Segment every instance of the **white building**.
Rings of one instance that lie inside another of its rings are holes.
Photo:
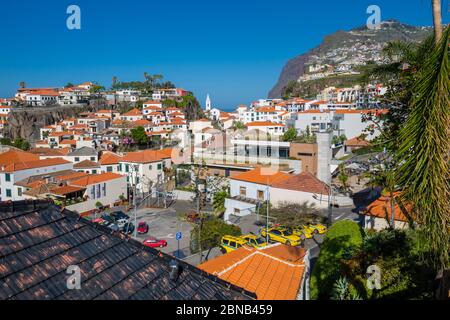
[[[54,172],[56,171],[69,170],[73,168],[73,164],[70,162],[61,158],[56,158],[40,160],[38,155],[12,150],[0,154],[0,200],[5,201],[10,200],[15,201],[24,199],[22,194],[23,190],[22,187],[14,187],[15,183],[31,176]]]
[[[307,202],[323,208],[328,206],[328,189],[326,185],[309,173],[292,174],[276,171],[272,171],[268,168],[259,168],[240,174],[230,177],[230,198],[226,199],[225,204],[226,211],[224,217],[225,221],[229,221],[231,216],[243,216],[256,213],[260,206],[269,199],[271,204],[276,207],[284,202],[297,203],[299,204]]]

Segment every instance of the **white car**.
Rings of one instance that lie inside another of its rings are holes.
[[[116,221],[116,223],[121,230],[128,222],[128,220],[124,219],[118,219],[120,220]]]

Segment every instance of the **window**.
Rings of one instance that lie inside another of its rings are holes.
[[[257,196],[258,200],[264,200],[264,191],[260,190],[257,191]]]
[[[11,175],[8,173],[6,173],[5,176],[5,181],[10,182],[11,180]]]
[[[117,168],[118,168],[118,171],[122,171],[122,164],[119,164]]]
[[[95,170],[92,170],[92,174],[97,174],[97,170],[93,169]]]
[[[129,166],[127,163],[125,166],[125,172],[127,172],[128,174],[129,170]]]
[[[101,187],[99,183],[96,188],[97,188],[96,192],[97,190],[97,198],[100,198],[101,196]]]
[[[278,230],[272,230],[271,233],[275,235],[281,235],[281,232]]]
[[[246,196],[246,187],[241,186],[240,189],[240,195],[242,196]]]
[[[94,162],[95,161],[95,157],[90,157],[90,160]]]
[[[22,196],[22,188],[19,187],[17,190],[18,192],[18,196]]]
[[[157,169],[160,170],[162,169],[162,165],[160,162],[157,166]]]
[[[97,198],[95,196],[95,186],[92,186],[90,192],[92,200],[93,199]]]
[[[236,242],[232,241],[229,242],[229,246],[230,246],[234,248],[238,247],[237,246]]]
[[[75,157],[75,162],[79,162],[80,160],[80,158],[79,157]]]
[[[152,165],[149,165],[149,170],[152,170]]]
[[[12,197],[12,194],[11,189],[6,189],[6,196],[8,197]]]
[[[112,172],[113,170],[111,166],[108,166],[107,168],[107,172]]]
[[[311,153],[302,153],[300,152],[299,151],[298,156],[313,156],[313,154]]]
[[[106,197],[106,183],[103,183],[103,187],[102,188],[103,192],[103,196]]]

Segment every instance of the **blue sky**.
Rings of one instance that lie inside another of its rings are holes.
[[[69,82],[97,81],[106,86],[110,86],[112,77],[117,76],[121,81],[142,80],[144,72],[160,73],[180,87],[193,90],[203,105],[206,94],[210,93],[214,105],[229,109],[241,103],[249,103],[255,99],[265,97],[275,83],[284,64],[287,60],[319,44],[324,36],[341,29],[347,30],[365,24],[367,19],[366,8],[373,3],[381,7],[383,20],[395,18],[405,23],[416,25],[432,25],[431,0],[315,0],[279,0],[275,1],[257,0],[193,0],[189,1],[117,0],[113,1],[101,0],[22,0],[22,1],[0,1],[0,97],[8,97],[13,95],[20,81],[25,81],[28,86],[62,86]],[[82,15],[82,30],[70,31],[66,28],[66,8],[72,4],[80,5]],[[449,0],[443,0],[443,15],[445,24],[449,22]]]

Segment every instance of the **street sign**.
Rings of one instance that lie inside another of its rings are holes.
[[[181,240],[182,238],[182,233],[181,232],[177,232],[176,235],[176,240]]]

